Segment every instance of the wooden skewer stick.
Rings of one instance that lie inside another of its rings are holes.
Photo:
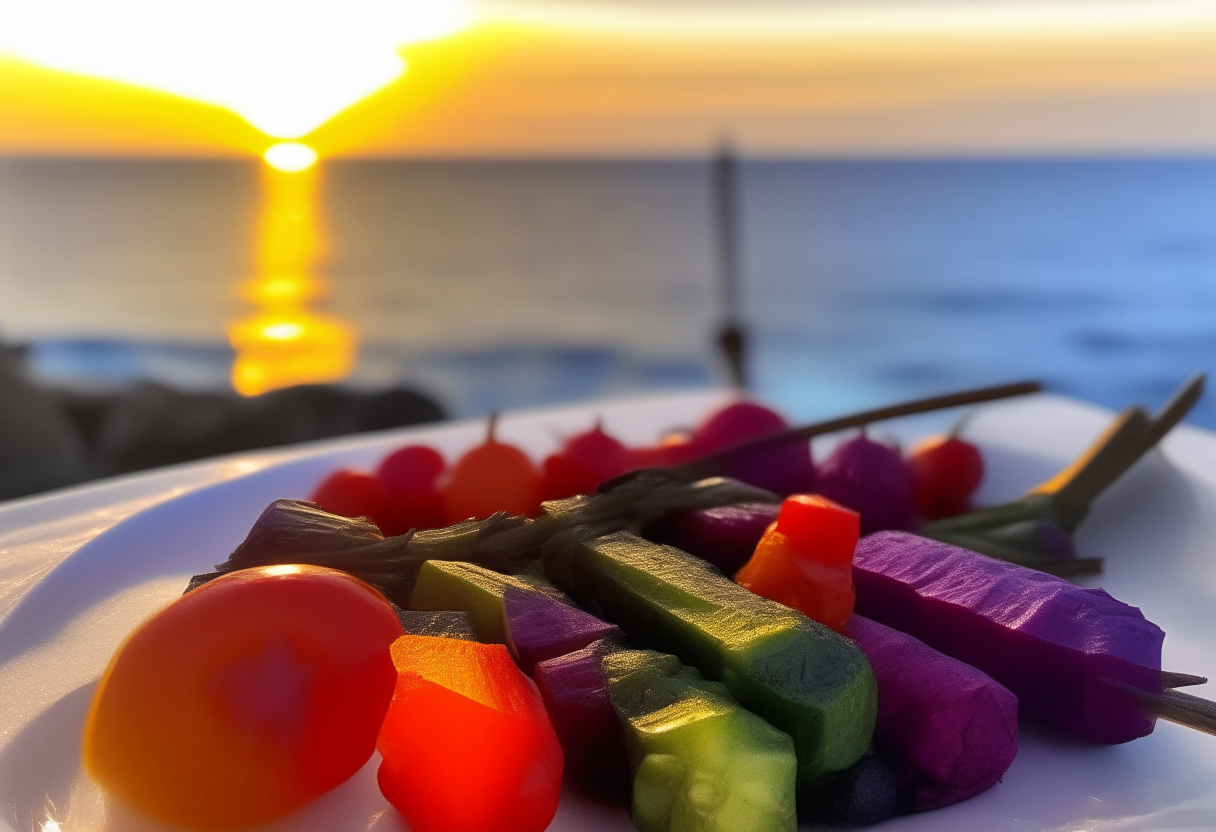
[[[1202,676],[1177,672],[1165,671],[1161,671],[1162,687],[1166,689],[1171,689],[1188,686],[1199,685],[1207,683],[1208,679]]]
[[[789,443],[889,419],[1040,392],[1042,388],[1038,382],[1029,381],[983,388],[927,398],[861,412],[826,421],[793,428],[746,441],[689,462],[661,469],[667,477],[682,480],[696,480],[719,473],[722,463],[730,458],[771,449]],[[617,481],[612,480],[604,485],[609,487]]]
[[[1159,718],[1216,736],[1216,703],[1202,698],[1167,688],[1160,693],[1149,692],[1112,679],[1104,680],[1133,696],[1147,712]]]

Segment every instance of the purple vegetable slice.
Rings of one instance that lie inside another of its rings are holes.
[[[846,623],[845,634],[856,641],[873,666],[878,688],[878,716],[874,737],[875,747],[893,769],[901,810],[915,812],[939,808],[973,797],[994,785],[1013,762],[1018,748],[1018,700],[1010,691],[979,670],[939,652],[913,637],[856,614]]]
[[[622,639],[624,634],[616,627],[557,599],[511,586],[506,586],[502,598],[507,645],[523,670],[530,675],[539,662],[571,653],[601,639]]]
[[[1019,697],[1021,713],[1052,727],[1092,741],[1114,744],[1148,735],[1156,720],[1120,685],[1157,694],[1161,691],[1161,651],[1164,633],[1136,608],[1116,600],[1102,589],[1078,587],[1060,578],[909,533],[888,531],[862,538],[854,557],[854,581],[857,593],[857,612],[922,640],[935,649],[984,671]]]
[[[627,757],[625,734],[609,692],[608,679],[601,663],[601,653],[620,648],[614,642],[603,641],[592,644],[574,652],[545,660],[534,667],[533,676],[564,752],[567,770],[589,781],[606,780],[609,789],[626,784],[630,770]]]
[[[645,536],[651,540],[673,546],[711,563],[728,576],[732,575],[748,561],[768,526],[776,521],[781,507],[780,503],[749,503],[738,505],[729,505],[697,510],[680,510],[673,512],[647,528]]]

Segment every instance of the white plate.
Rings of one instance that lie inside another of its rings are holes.
[[[106,800],[80,772],[78,741],[92,686],[119,641],[136,623],[179,594],[189,576],[225,559],[267,503],[278,497],[304,497],[323,475],[339,465],[369,468],[388,450],[410,440],[430,443],[450,457],[481,440],[482,423],[462,423],[357,437],[180,466],[0,506],[0,829],[27,832],[159,829]],[[1152,736],[1119,747],[1094,747],[1024,726],[1019,755],[1002,783],[984,795],[945,810],[893,820],[884,830],[1216,829],[1216,739],[1162,722]],[[1095,581],[1165,627],[1167,669],[1216,675],[1216,645],[1208,638],[1216,594],[1216,434],[1183,426],[1103,497],[1078,536],[1081,553],[1106,557],[1107,571]],[[1111,414],[1050,395],[986,406],[969,425],[967,435],[983,447],[990,470],[980,497],[985,503],[1007,499],[1052,473],[1100,433]],[[588,427],[601,415],[608,431],[633,444],[653,441],[661,430],[691,423],[722,398],[716,392],[515,414],[500,421],[499,435],[540,457],[562,436]],[[406,828],[375,788],[375,759],[351,781],[267,829],[318,832]],[[552,830],[603,832],[632,830],[626,810],[566,794]],[[907,439],[949,423],[951,415],[941,414],[882,426]]]

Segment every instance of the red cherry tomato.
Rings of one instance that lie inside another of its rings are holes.
[[[389,493],[379,479],[369,474],[344,469],[334,472],[317,487],[309,499],[327,512],[345,517],[367,517],[384,531],[386,525],[391,525],[389,518]]]
[[[183,596],[142,624],[116,652],[96,689],[84,731],[82,754],[86,771],[105,789],[157,819],[192,828],[225,829],[260,823],[285,814],[349,778],[368,761],[393,692],[396,677],[389,648],[403,630],[390,604],[377,591],[345,573],[314,566],[271,566],[229,573]]]
[[[415,528],[420,529],[436,528],[444,523],[443,500],[436,484],[446,468],[444,457],[428,446],[414,445],[400,448],[389,455],[380,464],[376,476],[385,490],[388,501],[385,520],[381,527],[385,534],[396,535]]]
[[[913,449],[907,460],[913,483],[913,507],[918,514],[929,519],[954,516],[971,510],[971,497],[983,479],[983,461],[979,450],[973,445],[955,437],[935,436],[924,440]]]
[[[571,437],[559,452],[547,457],[543,465],[542,499],[558,499],[578,494],[589,494],[594,492],[599,484],[628,470],[630,466],[630,453],[624,445],[603,431],[599,424],[594,429]]]

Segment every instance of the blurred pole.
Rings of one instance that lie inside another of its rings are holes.
[[[739,313],[739,273],[736,162],[729,143],[723,143],[713,163],[713,192],[715,231],[723,313],[717,340],[726,361],[732,384],[740,389],[746,388],[745,360],[746,336]]]

